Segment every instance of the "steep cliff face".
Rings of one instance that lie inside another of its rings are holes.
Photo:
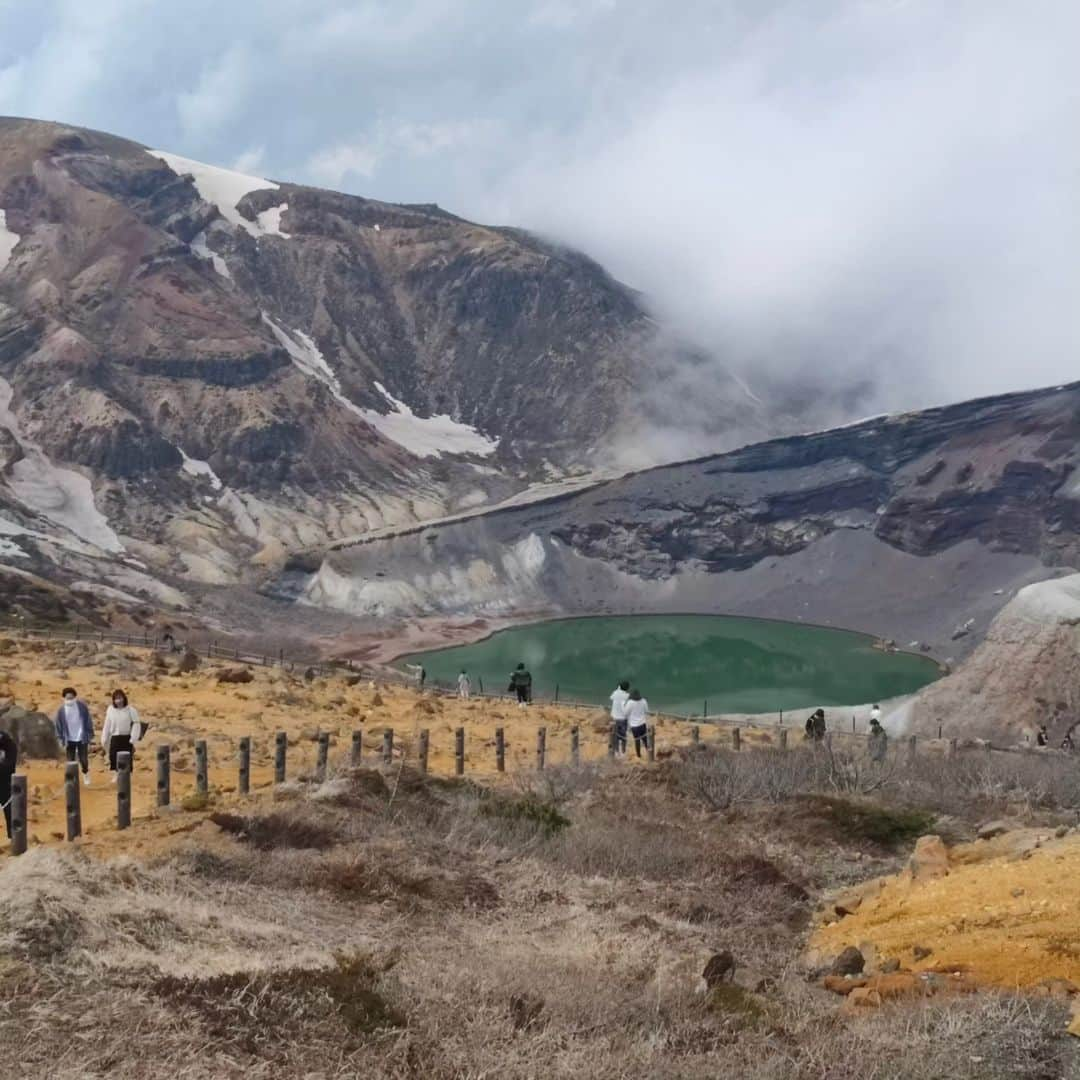
[[[395,205],[232,173],[100,133],[47,123],[0,118],[0,387],[9,531],[36,532],[135,556],[157,571],[208,582],[242,580],[251,559],[384,526],[429,518],[507,495],[532,481],[591,468],[613,425],[640,391],[640,375],[665,344],[634,296],[588,259],[513,230],[477,226],[433,207]],[[96,515],[106,520],[112,537],[105,546],[75,525]],[[733,384],[732,414],[753,420],[755,405]]]
[[[1080,484],[1077,480],[1080,384],[863,422],[849,427],[755,445],[733,453],[634,474],[538,505],[515,508],[327,551],[319,558],[295,561],[279,587],[309,602],[364,614],[415,615],[427,611],[505,615],[519,611],[719,610],[847,625],[932,646],[939,657],[966,654],[1013,589],[1080,562]]]

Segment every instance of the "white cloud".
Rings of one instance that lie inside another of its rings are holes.
[[[374,174],[378,161],[378,156],[372,148],[364,144],[338,143],[316,153],[307,162],[306,171],[318,185],[339,189],[350,175],[358,179],[370,179]]]

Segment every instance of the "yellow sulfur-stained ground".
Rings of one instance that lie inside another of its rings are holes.
[[[119,674],[94,666],[66,666],[67,645],[36,644],[2,658],[0,694],[52,715],[65,685],[74,685],[90,706],[98,734],[112,688],[123,687],[151,729],[136,749],[132,797],[133,829],[120,835],[115,828],[116,795],[100,746],[93,747],[90,787],[80,786],[84,844],[88,850],[146,852],[192,822],[156,811],[155,747],[162,742],[172,746],[172,804],[176,807],[195,790],[195,740],[207,740],[210,786],[217,806],[235,800],[238,738],[252,738],[251,783],[253,799],[272,790],[274,734],[279,730],[289,733],[287,776],[293,778],[314,771],[317,731],[330,733],[329,772],[349,758],[352,731],[364,732],[363,758],[371,763],[379,758],[384,728],[394,729],[395,762],[415,764],[419,731],[429,730],[429,771],[446,777],[454,773],[454,731],[465,727],[465,775],[496,780],[495,730],[502,726],[506,742],[506,779],[537,766],[537,729],[546,728],[546,763],[552,767],[570,761],[571,728],[579,727],[581,761],[606,759],[605,710],[539,705],[523,710],[509,701],[440,697],[396,686],[348,685],[344,676],[307,681],[277,669],[253,668],[251,684],[218,683],[217,672],[231,664],[205,662],[192,675],[153,674],[147,650],[119,648],[113,652],[127,667]],[[23,759],[19,771],[28,775],[30,843],[66,843],[62,762]],[[658,753],[691,741],[691,726],[659,718],[656,723]],[[731,741],[730,731],[702,726],[702,740]],[[763,732],[745,732],[746,743],[769,737]],[[631,748],[628,764],[637,765]]]
[[[895,958],[910,970],[966,970],[978,983],[1006,988],[1030,987],[1050,978],[1067,978],[1080,985],[1080,837],[1073,833],[1058,840],[1045,832],[1036,838],[1027,832],[962,846],[953,852],[948,876],[925,881],[912,881],[907,872],[887,880],[878,895],[865,898],[857,911],[817,931],[811,946],[824,956],[839,953],[845,946],[873,942],[881,959]],[[923,960],[914,960],[914,947],[933,950]],[[1032,839],[1038,839],[1041,846],[1024,854]],[[1027,844],[1012,843],[1013,837]]]

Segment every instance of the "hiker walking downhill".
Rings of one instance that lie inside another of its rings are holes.
[[[101,736],[101,744],[108,758],[113,783],[116,783],[117,757],[120,752],[129,752],[133,765],[134,751],[134,743],[140,739],[142,734],[142,724],[137,710],[129,704],[126,692],[117,688],[112,695],[112,702],[107,710]]]
[[[627,746],[627,726],[626,707],[630,697],[630,685],[628,681],[622,680],[610,696],[611,704],[610,716],[615,729],[616,749],[617,754],[625,754]]]
[[[628,701],[625,706],[625,715],[629,730],[634,742],[636,756],[640,758],[643,743],[648,749],[648,728],[647,724],[648,710],[647,700],[643,697],[639,689],[635,688],[630,692]]]
[[[872,717],[870,724],[869,747],[870,757],[872,761],[879,764],[884,762],[887,754],[888,736],[877,717]]]
[[[457,679],[458,691],[459,697],[464,700],[469,700],[471,693],[471,681],[465,669],[462,669]]]
[[[509,691],[516,693],[517,700],[519,708],[526,708],[532,699],[532,675],[526,668],[524,663],[520,661],[510,678]]]
[[[11,789],[12,777],[17,767],[18,749],[15,739],[7,731],[0,731],[0,803],[3,807],[7,836],[11,839]]]
[[[1046,724],[1042,724],[1037,732],[1036,741],[1037,747],[1044,748],[1049,745],[1049,736]]]
[[[71,687],[65,687],[62,692],[63,702],[55,714],[54,722],[57,738],[65,750],[68,763],[78,760],[82,772],[84,784],[89,787],[90,782],[88,750],[93,738],[93,726],[89,708],[85,702],[78,698],[77,691]]]

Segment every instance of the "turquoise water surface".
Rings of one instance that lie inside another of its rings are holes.
[[[512,669],[523,660],[532,672],[536,697],[553,697],[558,686],[560,698],[602,704],[621,678],[640,688],[654,710],[688,714],[702,714],[707,699],[709,713],[762,713],[812,706],[837,706],[867,703],[913,692],[938,677],[938,665],[926,657],[905,653],[888,653],[873,647],[874,638],[853,632],[771,620],[705,615],[644,615],[554,620],[503,630],[482,641],[403,657],[398,663],[423,663],[431,680],[453,684],[462,668],[469,670],[475,688],[504,693]]]

